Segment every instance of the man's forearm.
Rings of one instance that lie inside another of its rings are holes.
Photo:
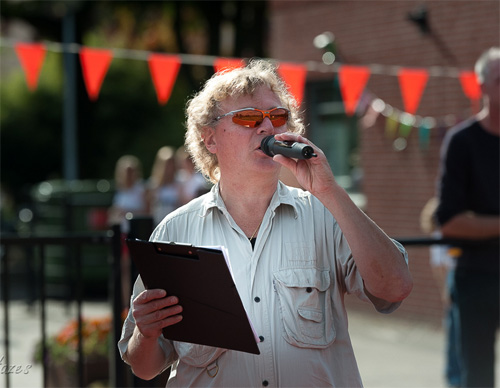
[[[500,234],[500,220],[499,216],[479,215],[472,212],[464,212],[455,216],[447,222],[441,227],[441,231],[444,237],[478,239],[485,238],[483,239],[498,237]]]
[[[344,190],[336,185],[330,194],[319,198],[335,217],[349,244],[355,261],[367,289],[372,295],[390,302],[402,301],[412,290],[412,279],[403,256],[399,250],[384,232],[355,205]]]
[[[150,380],[157,376],[162,371],[165,366],[166,360],[166,356],[157,339],[147,338],[142,335],[136,327],[128,345],[126,354],[127,360],[136,376],[145,380]]]

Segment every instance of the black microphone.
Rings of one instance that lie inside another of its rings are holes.
[[[262,151],[267,155],[271,157],[275,155],[280,154],[290,158],[299,159],[309,159],[312,157],[317,157],[312,147],[306,144],[297,142],[289,141],[279,141],[274,138],[274,136],[267,136],[262,139],[261,146]]]

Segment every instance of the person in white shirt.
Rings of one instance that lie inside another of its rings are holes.
[[[155,227],[164,217],[181,205],[181,184],[177,181],[178,166],[174,148],[169,146],[163,146],[157,152],[150,176],[147,185],[147,190],[148,200]]]
[[[147,216],[149,213],[149,207],[147,199],[145,183],[142,178],[142,163],[135,155],[123,155],[117,161],[115,167],[115,193],[113,198],[112,205],[108,210],[107,214],[108,216],[107,221],[109,226],[120,225],[121,237],[121,282],[122,286],[121,295],[123,305],[127,305],[132,286],[131,276],[130,259],[127,247],[125,241],[130,231],[130,219],[139,216]]]
[[[142,178],[142,164],[136,156],[132,155],[124,155],[117,160],[115,168],[115,193],[113,199],[112,205],[108,211],[108,225],[121,224],[121,232],[125,234],[129,232],[129,220],[134,216],[143,216],[149,214],[149,209],[146,196],[146,190],[145,183]]]
[[[151,379],[172,365],[168,387],[244,387],[273,386],[277,387],[362,386],[348,331],[344,295],[350,293],[372,303],[379,312],[392,312],[411,292],[412,280],[407,264],[407,254],[403,247],[391,239],[356,206],[336,181],[323,152],[302,135],[304,128],[297,105],[270,61],[252,60],[246,67],[214,75],[188,103],[186,145],[197,167],[215,183],[211,191],[169,214],[157,227],[151,237],[151,241],[174,241],[200,245],[222,245],[227,247],[236,285],[245,308],[260,338],[260,355],[168,340],[163,337],[162,328],[182,322],[182,299],[158,289],[145,290],[140,278],[136,280],[129,314],[125,322],[118,346],[122,356],[139,378]],[[260,148],[261,140],[269,134],[282,141],[297,141],[312,146],[318,157],[298,160],[279,155],[270,158]],[[282,166],[289,169],[303,189],[289,187],[278,180]]]
[[[181,187],[181,204],[185,204],[189,202],[193,199],[209,191],[211,187],[201,172],[197,171],[191,156],[187,152],[184,147],[179,147],[176,152],[176,158],[180,167],[177,174],[177,179]]]

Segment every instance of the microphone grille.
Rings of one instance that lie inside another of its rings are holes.
[[[273,155],[270,151],[271,142],[274,141],[274,136],[270,135],[271,136],[267,136],[261,140],[261,148],[265,154],[269,156],[273,156]]]

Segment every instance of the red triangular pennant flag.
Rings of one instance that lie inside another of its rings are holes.
[[[342,65],[339,70],[339,77],[340,89],[344,104],[344,108],[347,115],[352,116],[354,113],[360,97],[369,78],[370,74],[370,70],[368,67],[360,66],[352,66]]]
[[[29,89],[32,91],[36,90],[40,72],[46,53],[46,49],[44,44],[36,43],[15,43],[15,49],[25,74],[27,84]]]
[[[225,71],[230,71],[234,69],[240,68],[244,66],[243,60],[242,59],[222,58],[216,58],[213,65],[216,72]]]
[[[304,91],[307,69],[305,65],[289,64],[285,63],[281,63],[278,68],[278,72],[282,78],[288,86],[290,92],[295,98],[299,106],[301,105],[303,99]]]
[[[89,98],[94,101],[97,100],[103,81],[108,70],[112,59],[112,54],[110,50],[86,48],[82,48],[79,53],[83,76]]]
[[[155,54],[151,54],[148,59],[148,63],[155,89],[157,94],[158,102],[162,105],[166,104],[170,96],[177,77],[177,75],[181,65],[181,61],[179,56],[175,55]]]
[[[406,112],[414,115],[416,112],[418,107],[424,90],[429,77],[428,71],[424,69],[401,69],[398,73],[400,88],[402,95],[404,107]]]
[[[479,112],[480,108],[479,101],[482,95],[482,93],[477,77],[476,73],[473,71],[461,71],[459,77],[462,88],[464,93],[471,101],[472,111],[475,113]]]
[[[464,93],[468,98],[472,100],[476,100],[480,99],[482,93],[475,72],[471,71],[461,71],[459,76],[462,88]]]

